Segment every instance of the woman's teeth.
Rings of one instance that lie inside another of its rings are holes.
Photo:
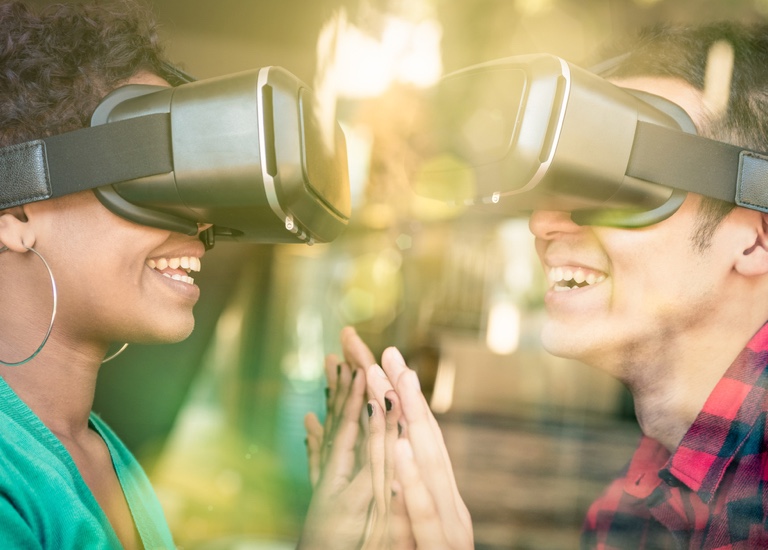
[[[199,272],[201,268],[201,262],[199,257],[186,257],[162,258],[147,259],[146,265],[152,269],[156,270],[164,276],[172,279],[190,284],[194,284],[194,279],[190,276],[179,273],[172,273],[163,271],[169,269],[175,270],[180,269],[188,273],[193,272]]]

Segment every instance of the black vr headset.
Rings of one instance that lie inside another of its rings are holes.
[[[129,85],[118,89],[104,98],[92,116],[91,127],[0,149],[0,209],[92,188],[102,204],[118,215],[141,224],[193,235],[198,232],[198,223],[214,224],[202,237],[207,247],[213,246],[214,236],[263,243],[329,242],[339,235],[350,218],[350,196],[345,138],[335,121],[328,139],[318,123],[311,91],[291,73],[274,66],[197,82],[178,69],[166,67],[166,79],[176,87]]]
[[[506,216],[541,209],[568,211],[578,224],[641,227],[662,221],[676,211],[689,191],[768,213],[768,156],[696,135],[696,127],[682,108],[662,98],[642,92],[620,88],[587,71],[551,55],[527,55],[498,60],[466,68],[444,77],[430,93],[422,122],[409,138],[413,157],[408,167],[417,193],[456,204],[485,205]]]

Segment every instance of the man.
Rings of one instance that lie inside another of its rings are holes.
[[[551,284],[545,298],[547,318],[542,335],[543,346],[555,355],[577,359],[610,373],[630,388],[644,436],[626,471],[589,509],[583,532],[582,546],[601,548],[755,548],[768,546],[766,466],[768,451],[766,436],[768,367],[768,214],[690,193],[673,216],[639,230],[575,224],[569,212],[534,210],[529,221],[539,257]],[[768,26],[745,27],[725,22],[696,28],[656,29],[643,33],[604,76],[619,86],[652,93],[678,104],[688,113],[701,135],[760,151],[768,151]],[[395,497],[405,502],[413,541],[421,548],[472,548],[472,527],[457,491],[440,433],[418,387],[418,381],[393,348],[382,356],[382,365],[394,392],[381,382],[379,366],[367,367],[369,389],[373,395],[372,432],[378,415],[401,414],[405,435],[394,445],[382,444],[388,458],[370,467],[395,463]],[[705,86],[713,48],[726,44],[732,53],[731,83],[723,110],[715,107]],[[364,366],[364,356],[353,360]]]
[[[765,398],[768,307],[764,298],[768,289],[768,218],[766,214],[689,194],[681,208],[669,219],[642,230],[569,227],[560,213],[534,212],[530,224],[544,269],[573,262],[606,272],[605,283],[575,292],[547,293],[548,320],[542,336],[545,347],[556,355],[575,357],[611,373],[626,384],[634,397],[636,414],[644,436],[623,478],[617,479],[589,510],[582,541],[588,547],[765,547],[767,540],[763,464],[766,459],[765,418],[768,402]],[[768,150],[765,130],[768,46],[768,27],[745,28],[720,23],[698,29],[674,31],[657,30],[641,37],[640,45],[606,77],[620,86],[648,91],[676,102],[691,116],[701,135],[762,151]],[[724,40],[733,50],[730,99],[721,114],[708,112],[704,82],[710,51]]]

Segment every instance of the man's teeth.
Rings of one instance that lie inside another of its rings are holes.
[[[574,288],[580,288],[603,282],[606,278],[605,274],[589,271],[582,268],[562,267],[552,267],[549,272],[548,277],[554,291],[568,291]]]
[[[201,262],[199,257],[188,257],[163,258],[149,259],[146,262],[147,266],[161,272],[167,268],[176,269],[180,268],[188,272],[199,272],[201,268]],[[194,284],[194,279],[186,275],[165,273],[161,273],[163,276],[190,284]]]

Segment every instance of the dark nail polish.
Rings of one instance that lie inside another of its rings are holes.
[[[392,407],[392,403],[391,400],[385,397],[385,403],[386,409],[387,411],[391,411]]]
[[[369,417],[371,417],[373,414],[373,406],[370,402],[369,404],[368,402],[367,407]]]
[[[342,368],[341,364],[338,364],[337,367],[337,376],[340,376],[341,374],[341,368]]]

